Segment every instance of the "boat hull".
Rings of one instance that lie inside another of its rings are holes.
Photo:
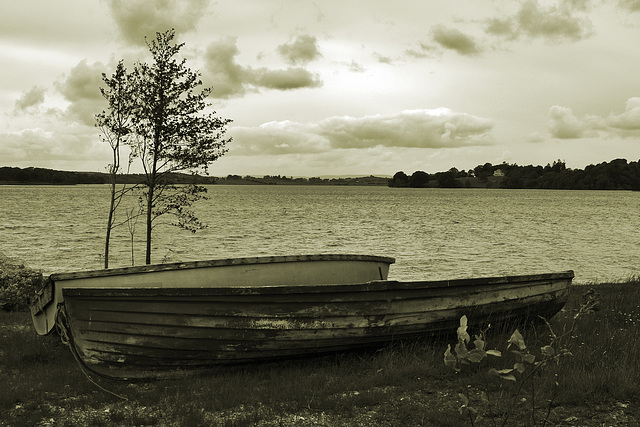
[[[395,340],[409,339],[430,334],[455,331],[463,314],[473,323],[508,322],[534,316],[552,317],[566,303],[573,272],[441,281],[401,282],[382,280],[353,284],[164,288],[126,288],[64,287],[63,292],[64,328],[76,354],[86,367],[99,374],[119,378],[160,378],[181,375],[186,371],[223,364],[262,361],[384,345]]]
[[[225,259],[153,265],[55,274],[50,276],[47,285],[31,305],[32,320],[36,331],[41,335],[48,334],[54,329],[59,306],[64,302],[63,289],[68,287],[79,288],[137,288],[141,289],[172,288],[231,288],[238,287],[337,284],[359,283],[387,278],[390,264],[394,262],[394,258],[364,255],[336,254],[319,254],[317,255],[273,256]]]

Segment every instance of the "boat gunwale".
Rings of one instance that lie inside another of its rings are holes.
[[[421,281],[376,280],[363,283],[339,284],[289,285],[236,286],[230,287],[188,287],[184,288],[166,287],[67,287],[63,288],[63,295],[71,297],[151,297],[155,296],[198,297],[204,296],[274,294],[300,294],[379,292],[407,291],[423,289],[438,289],[472,287],[476,286],[515,285],[523,286],[534,282],[567,280],[567,288],[575,276],[573,270],[568,270],[563,272],[535,274],[512,276],[499,276],[449,280]]]
[[[155,264],[127,267],[60,273],[56,273],[49,276],[49,281],[59,281],[136,274],[203,268],[250,265],[302,262],[333,261],[354,261],[377,262],[389,264],[395,263],[395,258],[383,256],[350,254],[312,254],[308,255],[294,255],[247,257],[219,259],[200,261],[191,261],[161,264]]]

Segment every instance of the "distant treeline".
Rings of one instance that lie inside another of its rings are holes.
[[[31,167],[27,168],[7,167],[0,167],[0,184],[43,184],[64,185],[87,184],[103,184],[110,183],[111,176],[108,173],[63,171]],[[216,177],[181,174],[170,174],[169,179],[172,183],[179,184],[186,184],[190,183],[203,184],[212,184],[216,182]],[[145,177],[143,174],[124,174],[116,176],[119,183],[135,184],[144,182]]]
[[[545,166],[522,166],[504,163],[497,165],[486,163],[464,172],[454,168],[444,172],[438,172],[432,175],[422,171],[416,171],[410,176],[401,171],[396,173],[388,182],[389,187],[410,187],[419,188],[432,187],[447,188],[494,187],[514,189],[564,189],[587,190],[640,190],[640,162],[629,162],[624,159],[616,159],[609,162],[605,162],[595,165],[589,165],[584,170],[567,168],[565,162],[559,160]]]
[[[352,186],[384,186],[388,184],[388,178],[372,176],[358,177],[339,177],[327,178],[313,177],[309,178],[301,177],[289,177],[277,175],[273,176],[268,175],[261,177],[229,175],[225,178],[219,178],[217,182],[220,184],[236,184],[249,185],[253,184],[264,185],[329,185]]]
[[[213,184],[236,185],[367,185],[382,186],[387,185],[388,178],[371,176],[365,177],[313,178],[296,178],[277,175],[260,177],[232,175],[221,177],[203,176],[183,174],[170,174],[169,181],[176,184]],[[91,172],[80,172],[62,171],[40,168],[34,168],[0,167],[0,184],[41,184],[64,185],[87,184],[105,184],[110,183],[111,176],[107,173]],[[142,183],[145,177],[143,174],[123,174],[117,176],[117,183],[137,184]]]
[[[448,188],[501,188],[524,189],[567,189],[590,190],[640,190],[640,162],[628,162],[624,159],[618,159],[607,162],[587,166],[584,170],[567,168],[565,162],[559,160],[545,166],[522,166],[504,163],[496,165],[485,163],[467,171],[452,168],[447,171],[430,174],[423,171],[416,171],[410,176],[400,170],[391,179],[377,176],[322,178],[318,177],[306,178],[296,178],[277,175],[260,177],[232,175],[218,177],[181,174],[172,174],[168,177],[172,183],[179,184],[272,185],[342,185],[406,187],[423,188],[427,187]],[[110,182],[110,175],[106,173],[61,171],[41,168],[32,168],[0,167],[0,184],[47,184],[62,185],[85,184],[106,184]],[[144,182],[144,174],[124,174],[117,177],[119,183],[135,184]]]

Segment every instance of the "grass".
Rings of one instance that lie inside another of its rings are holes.
[[[598,310],[577,320],[575,331],[561,343],[572,355],[543,369],[518,393],[519,385],[488,375],[489,368],[512,367],[506,345],[512,330],[488,330],[487,346],[503,351],[503,357],[489,359],[456,373],[442,363],[447,343],[455,344],[456,330],[444,339],[395,344],[376,351],[342,353],[331,356],[222,368],[213,373],[171,381],[126,382],[86,376],[57,336],[37,337],[27,313],[0,313],[0,415],[0,425],[174,426],[285,426],[290,425],[369,426],[425,425],[430,426],[457,426],[470,424],[467,414],[458,411],[462,403],[459,393],[467,395],[477,402],[484,392],[490,403],[477,403],[478,411],[485,416],[474,425],[499,425],[505,413],[509,413],[509,425],[534,425],[530,407],[533,401],[539,425],[548,411],[550,421],[557,425],[637,425],[640,416],[640,282],[635,278],[626,282],[572,287],[570,300],[565,309],[549,322],[558,336],[569,328],[587,290],[598,293]],[[549,330],[544,324],[521,331],[533,354],[549,342]]]

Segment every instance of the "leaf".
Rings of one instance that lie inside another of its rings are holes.
[[[468,320],[465,314],[460,319],[460,325],[457,330],[457,335],[459,340],[464,342],[467,343],[470,341],[470,337],[468,333],[467,332],[467,328]]]
[[[515,363],[514,365],[514,369],[518,371],[520,374],[524,373],[525,369],[525,365],[522,363]]]
[[[554,348],[549,345],[545,345],[547,346],[541,347],[542,356],[543,355],[547,357],[553,357],[556,353]]]
[[[475,348],[479,350],[484,350],[485,344],[485,342],[478,336],[476,336],[476,340],[474,342]]]
[[[452,354],[451,350],[451,346],[449,343],[447,350],[445,351],[444,358],[444,363],[445,365],[457,370],[457,360],[456,356]]]
[[[506,369],[496,370],[495,368],[491,368],[489,371],[489,374],[494,375],[499,375],[511,373],[514,370],[512,369]]]
[[[516,380],[515,376],[510,372],[513,372],[513,369],[505,369],[497,370],[493,368],[489,369],[489,374],[500,377],[501,378],[505,380],[513,381],[517,381]]]
[[[466,358],[470,361],[475,363],[479,363],[480,362],[486,357],[486,353],[482,350],[476,349],[472,349],[474,350],[469,351],[467,356]]]
[[[526,349],[526,345],[523,337],[519,331],[520,330],[516,329],[509,339],[507,348],[511,348],[511,345],[516,345],[520,351],[522,351]]]
[[[501,357],[502,355],[501,351],[495,350],[487,350],[485,354],[497,357]]]
[[[531,354],[524,354],[522,358],[524,362],[531,364],[533,364],[535,360],[535,355]]]
[[[456,343],[455,350],[456,354],[459,359],[464,359],[468,356],[468,351],[463,341],[460,341],[457,345]]]

